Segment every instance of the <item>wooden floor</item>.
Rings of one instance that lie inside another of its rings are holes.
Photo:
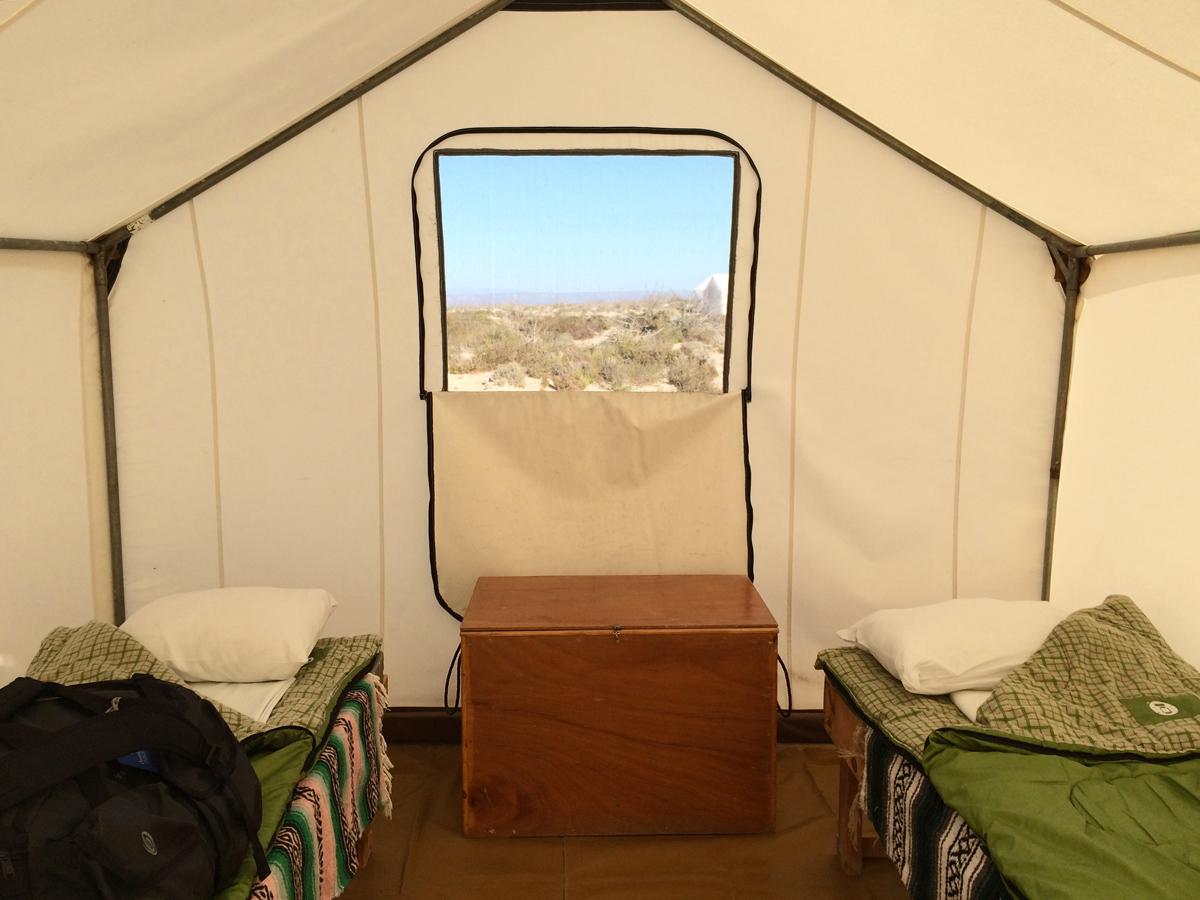
[[[908,897],[890,861],[868,860],[859,879],[842,874],[835,857],[836,758],[830,745],[779,745],[778,772],[778,820],[775,834],[755,836],[473,839],[462,837],[460,755],[454,745],[398,746],[389,752],[394,764],[394,818],[375,822],[371,860],[342,896],[348,900],[469,900],[719,900],[752,900],[840,898],[879,900]]]

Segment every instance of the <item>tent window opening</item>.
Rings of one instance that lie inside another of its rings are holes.
[[[729,288],[736,245],[737,154],[723,151],[508,151],[442,150],[434,154],[434,183],[441,262],[442,335],[447,387],[450,391],[559,390],[721,393],[728,373],[731,298]]]

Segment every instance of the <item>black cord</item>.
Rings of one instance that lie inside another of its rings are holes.
[[[777,708],[782,718],[788,718],[792,715],[793,707],[792,690],[790,676],[788,669],[781,656],[777,654],[778,665],[782,668],[784,674],[787,697],[787,705],[786,709],[779,707],[777,702]]]
[[[459,710],[461,698],[461,644],[455,650],[448,669],[444,685],[443,698],[443,704],[446,715],[454,716]],[[457,673],[456,678],[455,696],[453,706],[450,703],[449,695],[451,678]]]

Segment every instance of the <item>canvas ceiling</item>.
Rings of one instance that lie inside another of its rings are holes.
[[[1200,229],[1200,42],[1200,5],[1184,0],[1156,3],[1145,0],[1013,0],[985,3],[790,0],[770,3],[735,0],[698,0],[691,4],[764,53],[880,127],[987,192],[1065,236],[1091,244]]]
[[[345,0],[335,3],[310,0],[255,4],[226,0],[198,3],[161,3],[154,0],[117,0],[97,4],[57,0],[9,0],[0,7],[0,83],[5,85],[0,150],[0,234],[50,239],[89,239],[128,220],[252,146],[483,5],[482,0]]]
[[[170,590],[224,583],[325,583],[343,599],[337,631],[382,630],[398,703],[435,704],[456,629],[431,599],[426,543],[423,405],[418,401],[409,176],[421,147],[455,126],[490,124],[712,125],[746,142],[766,183],[751,433],[759,586],[780,621],[801,707],[819,702],[819,683],[806,664],[845,621],[873,608],[981,592],[1013,598],[1037,596],[1061,307],[1043,244],[809,101],[675,14],[501,14],[135,237],[116,290],[113,317],[127,584],[133,605]],[[1075,239],[1092,242],[1198,228],[1196,51],[1180,37],[1200,31],[1189,5],[1036,0],[973,7],[972,19],[950,4],[889,6],[697,0],[697,7],[827,92],[980,187]],[[242,5],[162,6],[143,0],[79,6],[62,0],[0,0],[0,76],[9,87],[0,137],[0,234],[81,240],[132,218],[481,4],[457,2]],[[107,593],[91,291],[81,257],[4,252],[0,260],[0,330],[7,364],[0,414],[23,443],[5,449],[0,490],[22,553],[4,558],[0,596],[22,598],[27,628],[0,646],[0,677],[20,670],[46,626],[83,620]],[[1121,455],[1083,468],[1105,426],[1104,345],[1077,367],[1075,444],[1069,430],[1065,470],[1085,477],[1065,487],[1055,594],[1123,588],[1079,578],[1094,548],[1070,508],[1121,478]],[[1109,265],[1128,258],[1122,280],[1153,286],[1160,256],[1102,257],[1086,296]],[[1122,336],[1120,318],[1080,327],[1081,345]],[[1189,457],[1185,450],[1150,488],[1161,498]],[[1150,370],[1146,390],[1174,373]]]
[[[692,6],[779,63],[947,168],[1050,228],[1086,244],[1200,229],[1200,5],[1184,0],[1016,0],[982,3],[787,0],[692,0]],[[280,129],[448,25],[486,5],[480,0],[358,0],[249,5],[226,0],[186,5],[134,0],[82,5],[64,0],[4,0],[0,5],[0,83],[5,84],[4,129],[0,133],[0,235],[86,240],[133,217]]]

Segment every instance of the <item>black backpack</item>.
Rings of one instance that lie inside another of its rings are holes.
[[[138,674],[133,679],[69,686],[20,677],[0,690],[0,898],[52,898],[58,900],[187,900],[212,897],[240,868],[248,847],[253,848],[260,878],[269,873],[257,834],[261,820],[261,787],[242,747],[213,705],[187,688]]]

